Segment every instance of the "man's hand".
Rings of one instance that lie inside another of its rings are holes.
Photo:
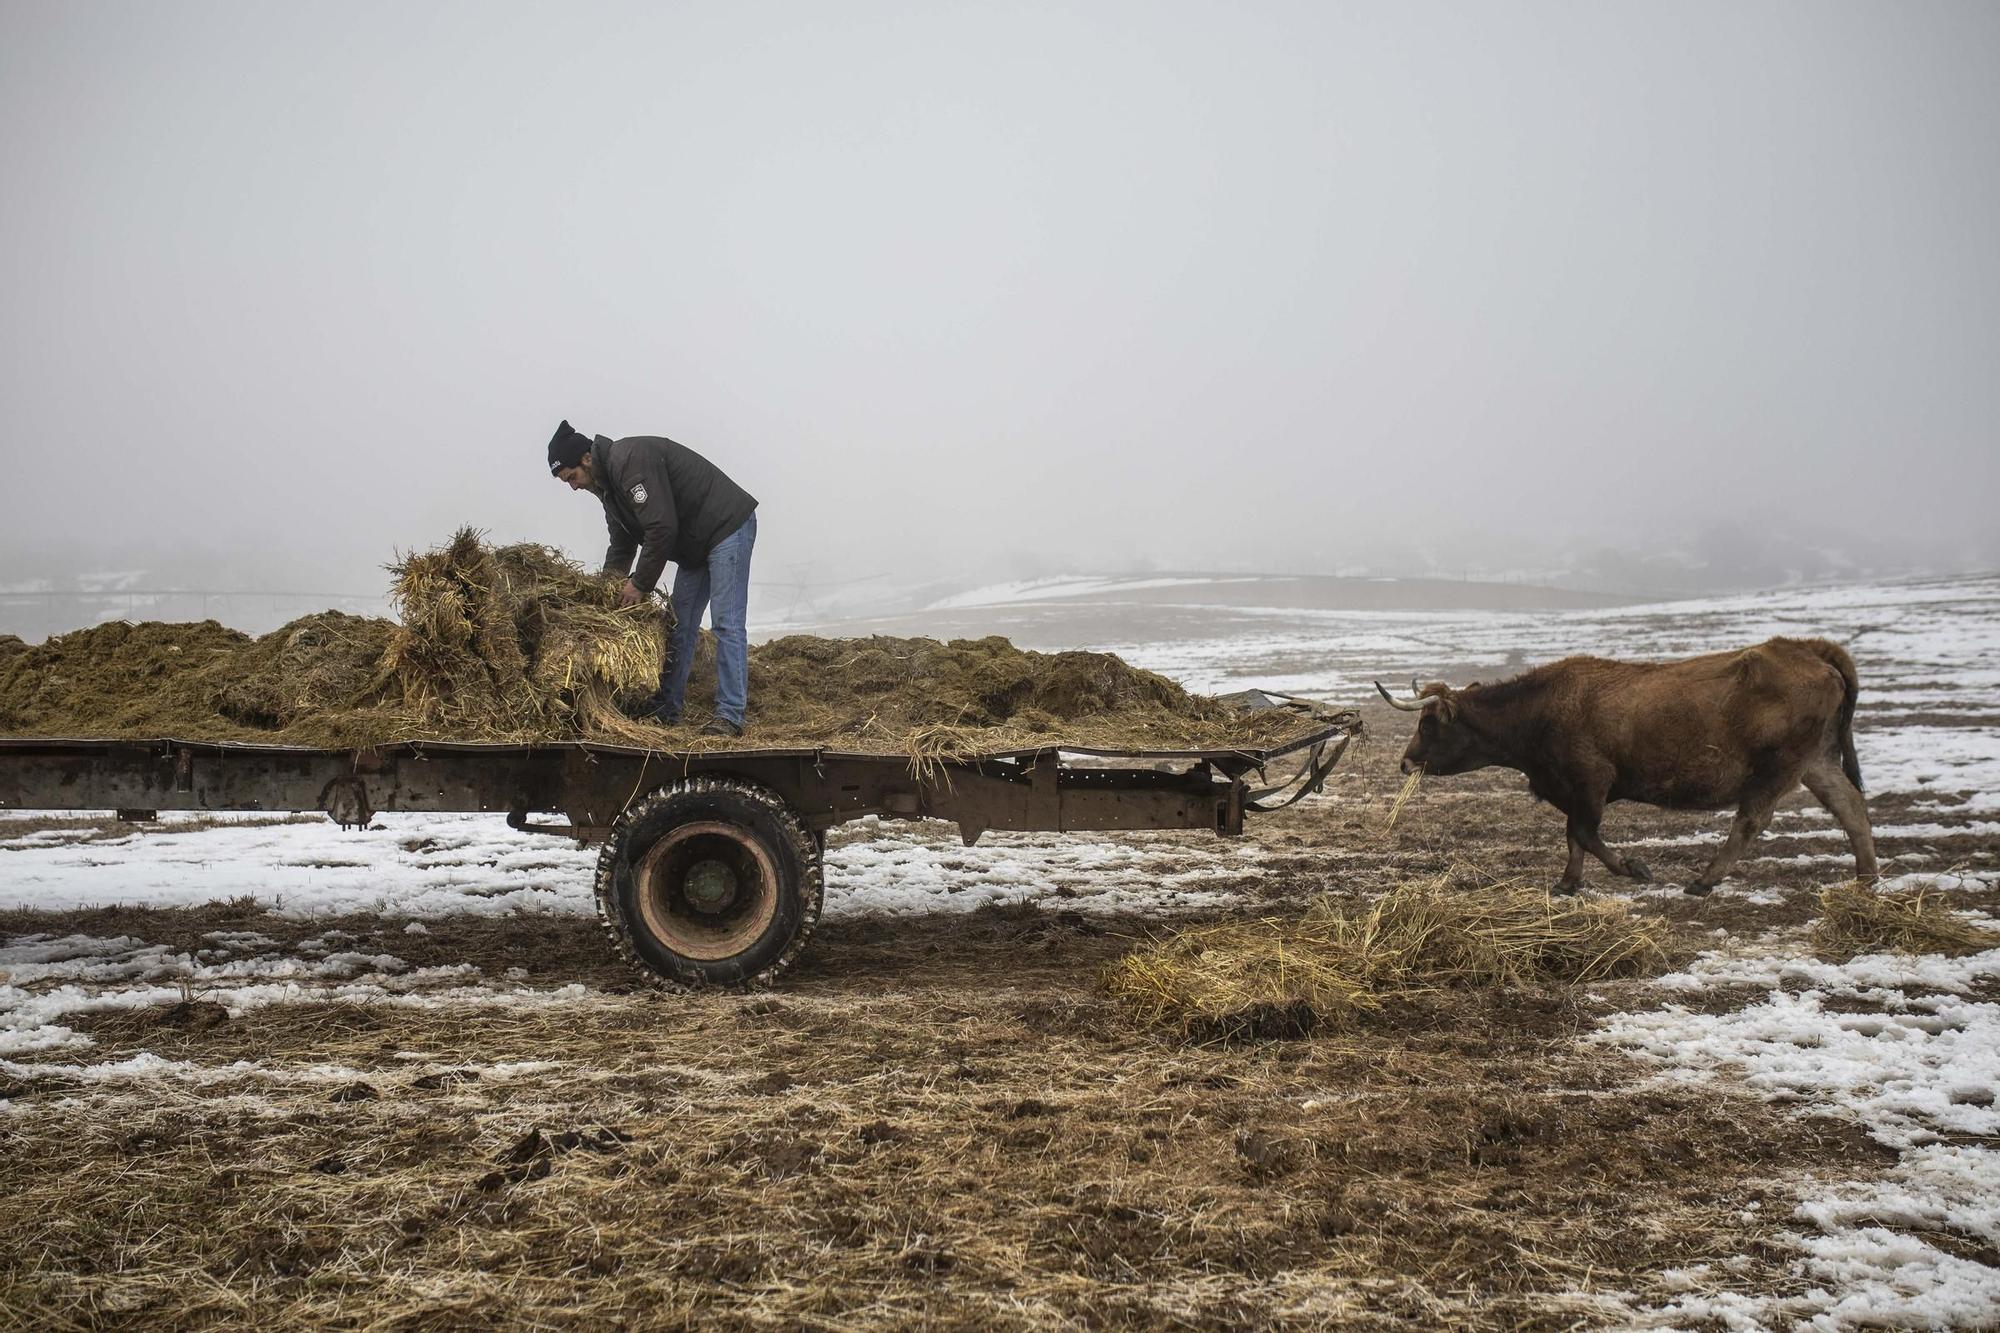
[[[619,592],[618,605],[621,609],[634,606],[645,600],[645,594],[641,593],[629,578],[623,584]]]

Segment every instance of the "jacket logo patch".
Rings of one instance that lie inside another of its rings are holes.
[[[646,503],[648,496],[647,490],[642,482],[632,486],[629,492],[633,504],[642,505]]]

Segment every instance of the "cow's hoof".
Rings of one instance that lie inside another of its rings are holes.
[[[1624,858],[1624,874],[1635,882],[1648,883],[1652,882],[1652,875],[1645,863],[1636,858],[1628,856]]]
[[[1582,887],[1581,882],[1575,883],[1558,883],[1551,891],[1551,896],[1575,896],[1581,893]]]
[[[1686,895],[1697,897],[1707,897],[1717,885],[1713,883],[1696,881],[1685,885],[1683,890]]]

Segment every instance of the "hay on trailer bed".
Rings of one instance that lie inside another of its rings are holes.
[[[1044,654],[1019,649],[1002,637],[947,641],[882,636],[847,640],[792,635],[753,648],[750,657],[750,723],[758,742],[908,754],[921,760],[1055,744],[1104,748],[1245,748],[1271,744],[1303,730],[1300,715],[1281,708],[1253,714],[1187,691],[1166,677],[1130,666],[1112,654],[1075,651]],[[696,691],[691,702],[698,707],[711,695]]]
[[[438,550],[407,557],[391,567],[398,622],[328,611],[300,618],[257,640],[215,624],[116,623],[64,635],[0,661],[0,731],[80,737],[148,737],[344,746],[412,739],[516,740],[633,739],[639,731],[617,714],[618,702],[648,694],[656,683],[664,633],[657,607],[617,608],[616,585],[591,575],[549,548],[526,544],[492,548],[464,529]]]
[[[215,624],[105,624],[0,656],[0,732],[50,736],[245,741],[336,747],[406,740],[546,741],[588,739],[664,749],[814,746],[910,756],[915,762],[1053,744],[1106,748],[1225,749],[1267,747],[1305,732],[1312,720],[1285,709],[1244,712],[1099,652],[1034,653],[995,636],[979,640],[782,638],[751,649],[748,742],[697,734],[714,706],[713,643],[706,634],[696,658],[685,724],[669,729],[627,716],[656,686],[666,626],[658,604],[617,607],[618,583],[590,573],[549,548],[530,544],[491,547],[465,529],[443,546],[392,565],[397,622],[322,611],[255,639]]]
[[[393,628],[385,621],[331,610],[303,617],[240,647],[204,675],[207,689],[194,695],[195,706],[211,706],[222,718],[263,735],[282,733],[301,744],[363,736],[386,738],[396,730],[397,716],[381,704],[387,685],[382,658]]]
[[[10,733],[74,737],[167,736],[184,728],[205,739],[217,729],[240,730],[218,716],[202,685],[213,677],[226,682],[238,655],[253,640],[212,620],[186,624],[116,622],[55,637],[0,661],[0,729]]]

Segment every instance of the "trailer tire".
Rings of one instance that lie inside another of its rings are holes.
[[[820,916],[823,897],[822,846],[787,803],[764,787],[732,778],[700,777],[685,780],[634,803],[619,817],[600,853],[595,884],[600,916],[619,953],[657,985],[678,990],[715,986],[741,988],[769,983],[799,958]]]

